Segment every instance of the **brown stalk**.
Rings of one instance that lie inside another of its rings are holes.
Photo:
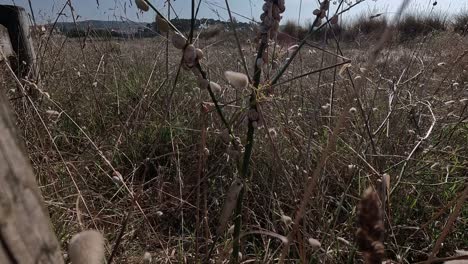
[[[364,261],[365,264],[381,264],[384,253],[384,246],[382,242],[385,230],[382,217],[383,213],[380,204],[379,194],[371,187],[368,187],[365,191],[358,207],[358,229],[356,234],[358,246],[363,255]]]
[[[468,196],[468,183],[465,183],[465,188],[462,193],[460,197],[458,198],[457,202],[453,211],[450,215],[445,226],[444,227],[439,237],[436,241],[433,249],[428,259],[425,263],[431,263],[432,260],[434,260],[441,247],[444,240],[445,240],[449,233],[456,219],[460,213],[466,200]]]

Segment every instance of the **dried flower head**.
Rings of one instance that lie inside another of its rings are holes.
[[[226,71],[224,74],[225,78],[228,80],[231,85],[238,89],[244,89],[247,87],[248,83],[248,78],[245,74],[231,71]]]
[[[101,264],[104,259],[104,239],[101,233],[97,231],[93,230],[86,230],[74,235],[70,241],[68,251],[68,255],[70,259],[73,264]]]
[[[137,8],[145,12],[149,10],[149,6],[145,0],[135,0],[135,1]]]

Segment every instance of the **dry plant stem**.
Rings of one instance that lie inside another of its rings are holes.
[[[171,29],[178,33],[182,35],[185,35],[181,32],[167,19],[147,0],[142,0],[145,1],[148,5],[149,7],[159,15],[162,19],[166,21]],[[169,3],[168,1],[168,6],[171,7],[170,1]]]
[[[242,64],[243,65],[245,74],[246,74],[250,84],[251,80],[250,76],[248,72],[249,72],[247,68],[247,64],[244,57],[241,46],[238,36],[235,24],[233,20],[229,5],[228,0],[225,0],[226,6],[229,15],[232,31],[233,29],[234,37],[235,37],[238,50],[239,54],[241,58]]]
[[[316,70],[310,71],[306,73],[296,76],[281,82],[275,84],[270,86],[271,87],[273,87],[288,83],[289,82],[305,77],[312,74],[319,73],[326,70],[332,69],[336,69],[336,67],[346,64],[351,63],[351,60],[349,60],[329,66],[321,68]]]
[[[191,9],[191,26],[189,35],[188,40],[189,43],[193,43],[193,39],[195,23],[195,0],[192,0]]]
[[[245,191],[245,187],[243,187],[239,194],[234,216],[233,249],[231,259],[231,263],[238,263],[238,259],[240,248],[240,236],[242,217],[242,206],[243,196]],[[241,174],[242,180],[245,180],[249,172],[249,168],[252,151],[253,150],[254,136],[255,129],[253,125],[253,121],[249,118],[248,123],[247,140],[245,150],[242,162]],[[258,111],[256,104],[257,90],[260,83],[261,74],[261,70],[258,66],[256,62],[254,68],[253,85],[254,89],[253,89],[249,100],[250,104],[250,109]],[[261,37],[261,41],[257,51],[255,62],[263,57],[263,54],[268,46],[268,33],[262,33]]]
[[[166,66],[165,64],[166,70],[166,79],[169,79],[169,31],[167,31],[166,34],[166,49],[165,53],[166,57]],[[168,3],[167,17],[168,15],[167,20],[170,20],[170,0],[168,0],[167,5]]]
[[[436,123],[437,119],[434,113],[430,104],[430,102],[425,102],[427,103],[422,103],[427,106],[431,114],[433,120],[431,125],[427,131],[425,136],[419,139],[419,140],[405,160],[403,166],[391,191],[390,194],[392,194],[399,184],[406,170],[408,164],[412,157],[416,151],[425,140],[428,139],[432,132]]]
[[[385,43],[388,41],[391,36],[391,29],[390,27],[386,27],[384,32],[379,40],[379,41],[375,47],[372,51],[370,55],[370,64],[373,64],[379,53],[383,48]],[[403,12],[407,7],[411,1],[412,0],[404,0],[400,6],[396,13],[396,15],[394,18],[394,22],[398,22],[400,19]]]
[[[110,256],[109,257],[107,261],[107,264],[111,264],[119,246],[122,240],[122,238],[125,233],[126,228],[129,220],[132,214],[133,210],[133,207],[132,210],[128,212],[122,223],[120,231],[118,235],[115,243]]]
[[[304,45],[307,43],[307,39],[314,33],[318,31],[328,24],[330,22],[331,18],[326,20],[322,25],[314,29],[314,24],[320,19],[320,15],[317,15],[310,28],[307,34],[304,38],[298,45],[298,48],[291,54],[290,58],[281,68],[271,81],[271,85],[272,85],[276,84],[287,69],[296,56]],[[339,12],[336,12],[335,15],[339,15],[344,13],[348,11],[355,6],[361,3],[363,1],[358,1],[347,8]],[[344,1],[341,1],[337,9],[338,10],[339,10]]]
[[[21,89],[23,94],[25,94],[27,98],[40,120],[46,131],[64,166],[70,176],[75,188],[77,191],[87,211],[89,216],[92,216],[86,204],[79,188],[72,174],[56,144],[51,134],[39,112],[31,98],[27,95],[23,85],[17,77],[9,65],[6,63],[7,68]],[[107,158],[103,154],[96,144],[82,128],[66,113],[58,103],[49,98],[49,101],[67,117],[80,131],[96,150],[105,163],[114,171],[116,170]],[[123,186],[130,196],[131,200],[135,202],[135,204],[144,217],[147,222],[150,223],[148,218],[139,204],[135,199],[135,195],[125,182],[123,182]],[[151,224],[149,224],[150,229],[155,236],[157,236],[157,232]],[[93,217],[91,217],[94,226],[97,230],[97,226]],[[169,259],[168,251],[163,250],[165,256]],[[161,240],[157,239],[162,248],[163,247]],[[3,51],[2,53],[0,49],[0,55],[4,56],[3,55]],[[169,260],[170,264],[172,262]]]
[[[23,85],[17,77],[14,72],[11,68],[9,64],[5,61],[6,67],[13,77],[21,91],[26,97],[29,102],[33,108],[35,113],[40,120],[49,137],[63,164],[72,181],[75,188],[77,192],[79,197],[83,203],[87,212],[90,216],[92,215],[82,194],[74,177],[73,177],[69,167],[65,161],[57,145],[56,145],[53,137],[45,122],[41,116],[36,106],[33,101],[28,94],[27,94]],[[97,226],[93,218],[91,217],[94,226],[97,230]],[[0,50],[0,56],[4,56],[2,50]]]
[[[322,170],[325,165],[327,159],[332,152],[335,147],[338,136],[339,131],[344,127],[348,111],[343,111],[339,117],[335,126],[331,134],[326,147],[322,152],[321,158],[313,172],[312,176],[308,183],[302,199],[301,198],[301,203],[293,221],[293,227],[292,231],[288,235],[288,241],[284,245],[281,254],[279,263],[284,263],[286,257],[289,252],[289,244],[295,236],[295,235],[299,228],[299,225],[303,217],[307,207],[310,199],[315,189],[319,177]],[[348,98],[346,105],[350,105],[352,96]]]
[[[468,260],[468,255],[463,255],[461,256],[454,256],[442,258],[433,258],[432,260],[428,260],[414,263],[412,264],[423,264],[440,263],[445,263],[445,261],[460,260]],[[456,262],[459,263],[466,263],[464,262]]]
[[[202,121],[201,136],[201,142],[199,152],[199,161],[197,175],[197,196],[196,203],[197,201],[196,229],[195,234],[196,240],[195,251],[196,255],[195,257],[197,262],[199,259],[199,237],[201,233],[200,231],[201,227],[200,220],[200,213],[202,210],[200,209],[201,193],[202,178],[204,177],[204,173],[206,161],[206,155],[204,150],[206,147],[206,138],[207,130],[206,132],[207,122],[207,115],[204,110],[202,105],[200,112]]]
[[[441,247],[443,242],[448,235],[456,219],[460,213],[466,200],[468,196],[468,183],[465,183],[465,188],[462,193],[457,202],[453,211],[450,215],[445,226],[444,227],[439,237],[436,241],[433,249],[426,263],[431,263],[431,261],[435,258]]]

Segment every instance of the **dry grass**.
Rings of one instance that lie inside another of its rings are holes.
[[[368,48],[376,44],[365,37],[360,44],[346,43],[342,48],[343,56],[352,59],[351,65],[325,71],[276,86],[272,96],[260,93],[257,99],[262,109],[264,125],[256,133],[250,174],[246,180],[243,217],[242,260],[274,264],[282,245],[281,239],[291,231],[281,218],[296,214],[308,181],[318,163],[341,113],[348,113],[336,135],[336,144],[326,159],[299,230],[291,244],[288,259],[292,262],[346,263],[361,258],[356,252],[355,237],[358,202],[367,186],[376,184],[384,172],[391,177],[389,200],[385,214],[385,258],[404,263],[426,260],[443,229],[457,196],[465,187],[467,181],[468,133],[468,52],[459,47],[467,47],[468,39],[451,31],[421,40],[411,40],[401,45],[394,42],[386,45],[373,68],[366,68]],[[42,87],[50,96],[30,102],[16,90],[8,74],[2,74],[0,79],[13,107],[57,234],[64,246],[77,231],[90,228],[102,230],[111,250],[128,212],[132,212],[115,257],[116,263],[140,263],[145,252],[150,252],[156,263],[194,263],[197,254],[205,255],[215,234],[229,187],[238,173],[232,146],[223,139],[223,125],[214,110],[204,103],[206,114],[199,110],[202,103],[211,101],[207,91],[197,88],[197,81],[190,72],[182,70],[174,86],[174,81],[181,57],[180,50],[169,47],[169,81],[165,73],[165,42],[163,38],[120,41],[115,39],[101,40],[89,38],[84,46],[81,39],[69,39],[55,35],[47,42],[47,36],[37,40],[42,76]],[[249,90],[231,87],[223,75],[226,70],[242,72],[243,68],[232,35],[216,34],[216,41],[200,40],[194,45],[204,50],[203,67],[207,69],[210,79],[222,86],[216,95],[236,135],[245,135]],[[306,45],[281,79],[285,80],[303,73],[340,62],[336,56]],[[440,250],[439,256],[448,256],[467,245],[468,209],[465,204]],[[232,238],[228,230],[215,248],[214,257],[220,261],[228,257]],[[244,37],[242,43],[249,69],[253,68],[254,52]],[[281,65],[289,55],[284,49],[277,49],[274,57]],[[308,245],[309,237],[321,242],[320,250]],[[206,146],[206,163],[200,158],[200,146]],[[332,40],[325,49],[333,53],[338,49]],[[265,76],[274,76],[275,70]]]

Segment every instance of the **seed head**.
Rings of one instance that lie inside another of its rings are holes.
[[[137,8],[145,12],[149,10],[149,6],[146,2],[145,0],[135,0],[135,1]]]
[[[148,264],[152,263],[152,257],[150,253],[149,252],[145,252],[143,258],[143,260],[144,264]]]
[[[334,15],[331,19],[330,23],[333,25],[338,23],[338,16],[336,15]]]
[[[46,113],[49,117],[51,119],[57,119],[60,115],[61,114],[57,111],[53,110],[47,110]]]
[[[277,136],[277,130],[276,132],[275,128],[269,128],[268,130],[269,134],[272,138],[276,138]]]
[[[172,44],[173,44],[175,48],[179,49],[183,49],[185,47],[187,39],[179,33],[177,32],[175,32],[172,37]]]
[[[297,45],[293,45],[288,48],[288,53],[290,53],[290,54],[296,51],[299,47],[299,45],[295,44]]]
[[[202,50],[197,48],[196,51],[196,56],[197,60],[199,60],[203,59],[204,55],[204,54]]]
[[[156,23],[159,31],[162,32],[166,33],[169,32],[170,28],[168,22],[160,16],[158,14],[156,17]]]
[[[289,225],[293,224],[292,218],[290,217],[285,215],[281,215],[281,221],[287,226],[291,226]]]
[[[204,155],[208,156],[210,153],[209,149],[205,147],[203,151],[204,153]]]
[[[215,93],[221,93],[222,91],[221,86],[218,84],[214,82],[211,81],[209,82],[211,90]]]
[[[190,44],[186,46],[184,50],[184,57],[183,57],[185,65],[190,68],[192,68],[195,64],[196,63],[197,55],[196,48],[191,44]]]
[[[70,259],[73,264],[101,264],[104,258],[104,239],[101,233],[97,231],[93,230],[87,230],[79,233],[72,237],[69,244],[68,253]]]
[[[309,238],[308,241],[309,245],[314,249],[319,249],[321,246],[320,240],[319,242],[318,240],[313,238]]]
[[[231,71],[226,71],[224,74],[226,78],[232,86],[233,86],[238,89],[244,89],[247,87],[248,83],[248,78],[245,74]]]

